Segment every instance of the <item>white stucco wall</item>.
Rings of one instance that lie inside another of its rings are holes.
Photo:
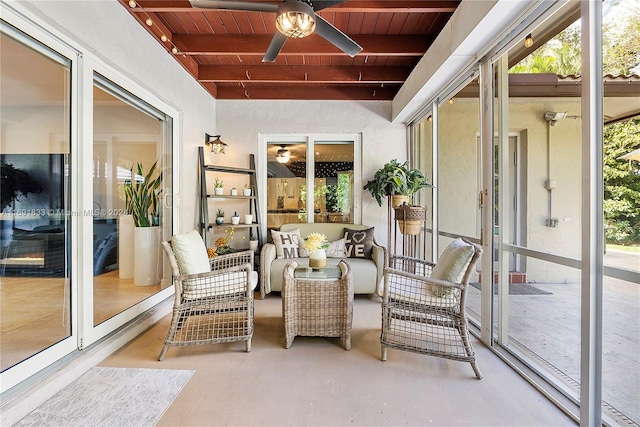
[[[197,146],[202,145],[205,132],[215,132],[216,116],[214,99],[184,70],[180,64],[141,27],[121,4],[112,0],[86,1],[28,1],[11,3],[57,34],[61,34],[66,41],[80,51],[89,53],[177,111],[179,115],[178,126],[179,138],[174,156],[178,159],[180,190],[175,199],[179,209],[179,226],[182,231],[192,229],[196,225],[197,187]],[[92,144],[90,137],[83,144]],[[90,109],[84,114],[90,114]]]
[[[581,179],[580,160],[581,128],[580,111],[580,99],[511,99],[509,107],[509,133],[518,136],[521,143],[520,164],[526,166],[524,189],[520,197],[526,198],[526,207],[523,220],[527,222],[521,244],[534,250],[576,259],[580,258]],[[479,113],[477,99],[455,99],[454,105],[445,104],[440,108],[439,137],[440,142],[439,153],[440,230],[468,236],[479,237],[478,212],[478,149],[477,142]],[[576,282],[579,278],[579,271],[548,262],[529,258],[526,263],[527,280],[534,282]],[[549,206],[549,194],[545,186],[548,177],[557,183],[551,197],[552,217],[559,219],[558,228],[546,227]],[[546,111],[567,112],[568,117],[550,127],[543,118]],[[548,157],[550,161],[547,173]]]
[[[247,153],[257,153],[259,134],[362,134],[362,182],[355,184],[362,187],[383,164],[394,158],[402,161],[406,159],[407,135],[406,125],[391,122],[391,102],[297,101],[286,101],[218,100],[217,105],[217,116],[218,130],[223,136],[223,140],[230,144],[224,161],[243,166],[248,162]],[[387,242],[387,206],[379,207],[369,193],[363,190],[362,211],[362,223],[374,226],[376,239],[381,245]],[[266,175],[265,165],[258,165],[258,174]]]

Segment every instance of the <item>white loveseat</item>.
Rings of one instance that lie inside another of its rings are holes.
[[[380,294],[383,280],[385,263],[387,255],[384,247],[378,245],[373,241],[372,259],[365,258],[327,258],[327,265],[337,265],[341,259],[345,259],[351,267],[355,294],[371,294],[376,293]],[[272,243],[265,243],[262,249],[260,263],[260,278],[261,298],[273,291],[281,292],[282,288],[284,267],[292,258],[284,258],[278,259],[276,255],[276,246]],[[328,241],[335,241],[344,237],[344,229],[365,230],[372,227],[364,225],[337,223],[291,223],[281,225],[280,231],[285,232],[300,229],[300,236],[304,238],[314,231],[325,235]],[[302,266],[307,266],[310,258],[300,257],[295,259]]]

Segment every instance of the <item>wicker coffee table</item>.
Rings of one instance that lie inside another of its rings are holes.
[[[289,348],[295,336],[307,336],[340,337],[346,350],[350,350],[354,295],[351,268],[344,260],[340,261],[337,267],[327,267],[320,271],[313,271],[307,266],[300,267],[296,260],[292,260],[285,266],[283,274],[282,309],[285,326],[285,348]]]

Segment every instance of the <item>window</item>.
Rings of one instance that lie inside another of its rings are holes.
[[[326,137],[290,136],[284,137],[272,136],[266,137],[267,163],[267,229],[277,228],[286,223],[327,222],[358,223],[359,219],[357,207],[360,193],[354,184],[360,169],[359,160],[360,137],[350,135],[345,137],[337,136]]]

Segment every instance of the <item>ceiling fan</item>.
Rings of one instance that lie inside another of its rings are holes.
[[[286,149],[286,145],[283,144],[279,146],[281,147],[277,152],[276,156],[276,160],[280,163],[288,163],[291,157],[291,153],[290,151]]]
[[[303,38],[315,32],[353,58],[363,48],[341,31],[314,12],[342,3],[347,0],[285,0],[279,5],[243,1],[223,0],[190,0],[191,5],[196,8],[201,8],[222,10],[268,12],[276,13],[276,26],[278,30],[274,35],[262,61],[267,62],[274,62],[288,37],[295,38]]]

